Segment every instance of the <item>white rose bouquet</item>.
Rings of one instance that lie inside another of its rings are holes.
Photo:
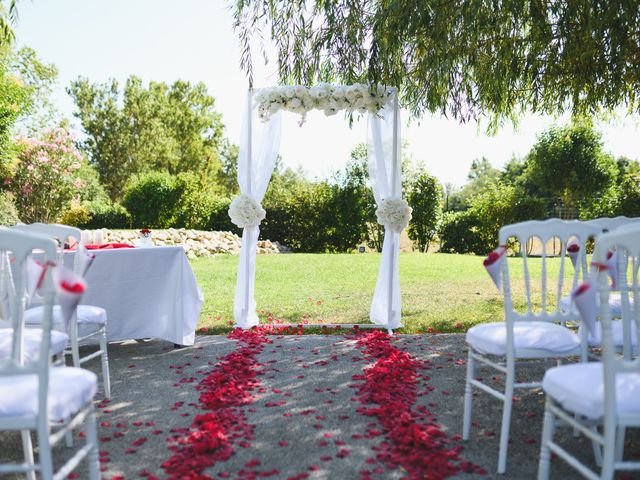
[[[312,110],[321,110],[328,116],[336,114],[340,110],[363,113],[370,112],[375,113],[382,109],[392,98],[392,89],[378,85],[373,88],[364,84],[358,84],[346,86],[334,85],[324,83],[310,87],[300,85],[292,86],[278,86],[258,91],[255,100],[261,121],[268,121],[272,115],[281,110],[286,110],[301,116],[300,124],[304,123],[307,113]]]
[[[381,204],[376,210],[377,222],[396,233],[400,233],[407,227],[412,216],[412,210],[404,199],[400,198],[389,198],[383,200]]]
[[[231,203],[228,212],[232,222],[240,228],[251,227],[257,227],[265,217],[266,213],[259,202],[244,193],[235,197]]]

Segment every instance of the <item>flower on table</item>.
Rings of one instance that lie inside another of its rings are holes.
[[[140,236],[145,238],[149,238],[151,235],[151,230],[146,228],[144,228],[139,231]]]

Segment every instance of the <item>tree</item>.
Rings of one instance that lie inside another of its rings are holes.
[[[619,188],[618,201],[616,212],[617,215],[624,215],[630,217],[636,217],[640,216],[640,174],[631,174],[624,179]]]
[[[468,208],[473,198],[479,194],[491,184],[496,182],[500,176],[500,171],[492,166],[488,159],[484,157],[480,159],[473,159],[468,175],[469,182],[461,189],[450,196],[449,201],[451,210],[462,210]]]
[[[589,123],[579,122],[567,127],[553,127],[541,135],[528,155],[525,175],[544,194],[560,202],[567,212],[575,211],[583,204],[592,202],[606,193],[611,187],[617,175],[617,167],[614,159],[603,150],[601,136]]]
[[[413,182],[410,187],[407,197],[408,202],[413,211],[408,230],[409,237],[421,252],[427,252],[431,242],[434,238],[437,230],[438,222],[442,208],[442,188],[437,179],[424,171]]]
[[[547,217],[547,205],[544,199],[530,195],[522,188],[518,186],[502,184],[498,182],[489,185],[479,194],[473,198],[468,213],[478,220],[477,234],[483,249],[474,253],[483,254],[494,248],[497,243],[499,230],[502,226],[529,220],[540,220]]]
[[[403,103],[416,117],[427,111],[438,112],[464,121],[482,113],[490,115],[495,126],[501,120],[518,114],[524,110],[545,113],[571,110],[575,113],[585,113],[622,106],[631,111],[640,111],[640,73],[638,54],[640,47],[640,8],[637,0],[582,1],[576,0],[521,1],[517,0],[490,2],[483,0],[403,0],[383,2],[372,0],[290,2],[286,0],[235,1],[235,26],[242,46],[241,65],[252,82],[252,45],[257,38],[264,53],[263,37],[268,35],[275,46],[281,82],[311,84],[323,81],[380,83],[400,88]]]
[[[54,64],[43,63],[32,48],[22,47],[16,51],[12,51],[8,59],[10,72],[18,78],[28,92],[29,100],[18,121],[18,126],[30,136],[34,136],[39,132],[60,126],[61,118],[50,98],[54,87],[57,81],[58,69]]]
[[[6,8],[4,2],[0,7],[0,49],[10,46],[15,41],[15,33],[12,26],[16,24],[18,17],[18,13],[17,6],[18,0],[10,0],[8,11]]]
[[[82,146],[88,153],[112,199],[117,200],[121,195],[124,184],[132,175],[151,170],[162,170],[174,174],[191,171],[199,175],[203,185],[216,178],[222,155],[234,154],[225,137],[221,116],[215,109],[215,99],[207,94],[206,85],[177,81],[170,86],[160,82],[152,82],[145,88],[139,78],[132,76],[127,81],[121,93],[117,80],[113,80],[105,84],[92,84],[86,79],[79,78],[70,85],[68,92],[74,100],[78,109],[75,114],[80,120],[87,137]]]
[[[8,175],[7,169],[9,160],[13,153],[13,148],[11,142],[11,135],[18,120],[28,109],[30,104],[30,91],[19,78],[11,72],[10,65],[10,61],[11,51],[0,48],[0,164],[4,178]]]

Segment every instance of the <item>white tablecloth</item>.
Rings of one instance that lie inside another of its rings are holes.
[[[109,341],[148,338],[162,339],[181,345],[193,345],[195,337],[195,331],[204,299],[183,249],[179,247],[153,247],[101,250],[92,250],[96,257],[86,277],[88,287],[80,303],[104,307],[107,312],[107,336]],[[65,254],[65,264],[70,265],[75,252]]]

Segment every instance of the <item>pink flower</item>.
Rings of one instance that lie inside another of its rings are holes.
[[[76,178],[74,182],[74,186],[79,189],[80,188],[84,185],[83,181],[79,178]]]
[[[34,170],[34,166],[31,164],[30,163],[27,167],[27,170],[32,171]]]
[[[71,163],[71,169],[77,170],[78,169],[81,167],[80,163],[76,162],[75,161],[72,165]]]

